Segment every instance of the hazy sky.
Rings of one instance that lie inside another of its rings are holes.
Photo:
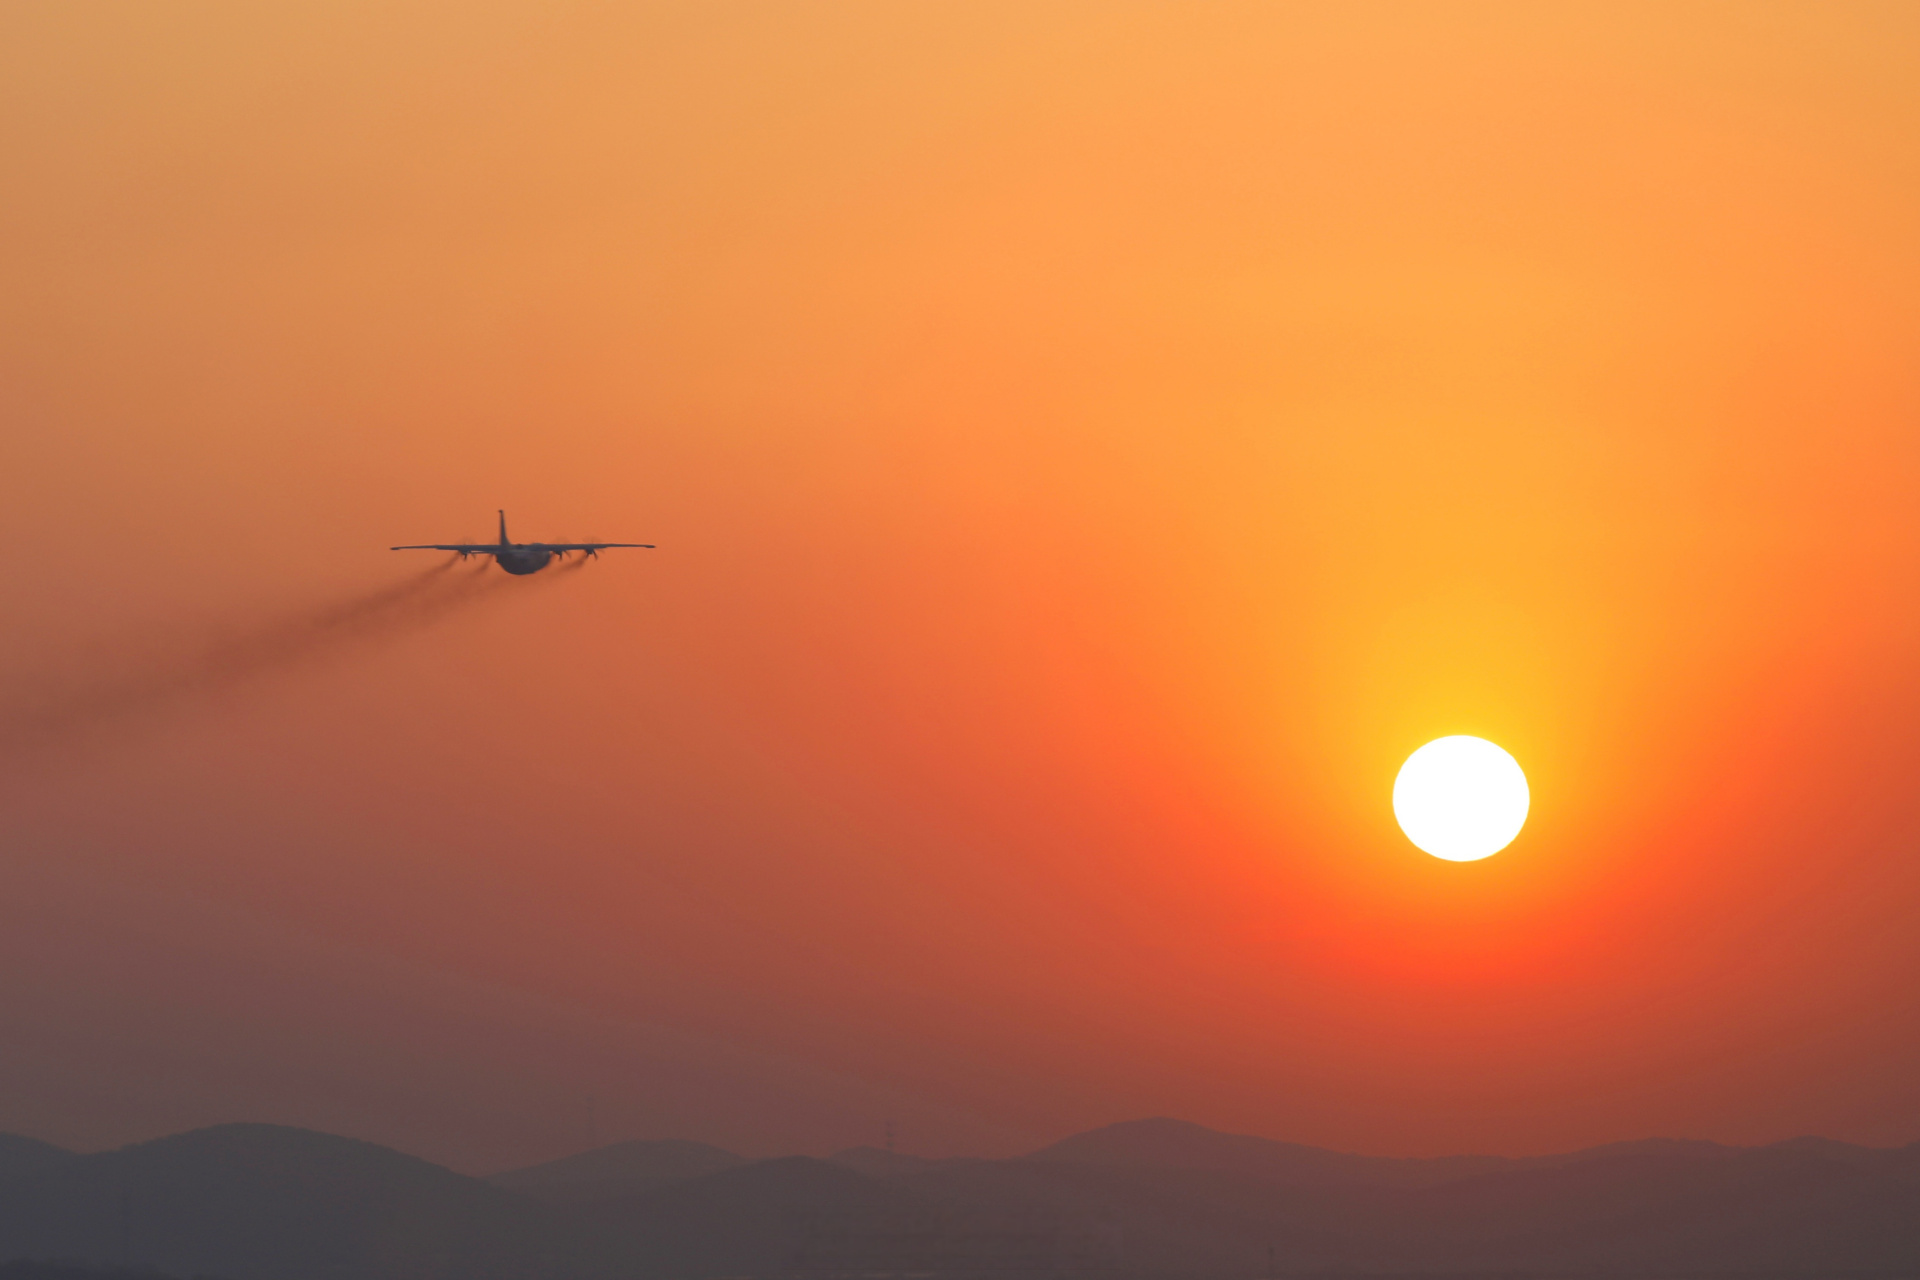
[[[874,1142],[892,1118],[905,1151],[1007,1153],[1104,1122],[1155,1114],[1369,1153],[1533,1152],[1659,1134],[1755,1143],[1810,1132],[1885,1145],[1920,1140],[1920,269],[1920,12],[1908,3],[1016,3],[4,4],[0,22],[0,527],[9,581],[0,662],[0,1128],[92,1148],[232,1118],[309,1124],[485,1171],[625,1137],[698,1137],[757,1154]],[[1511,849],[1481,864],[1439,863],[1404,842],[1387,802],[1399,761],[1449,732],[1493,738],[1529,771],[1534,818]],[[503,505],[518,537],[657,541],[565,576],[428,586],[453,602],[335,625],[435,561],[389,544],[485,537]]]

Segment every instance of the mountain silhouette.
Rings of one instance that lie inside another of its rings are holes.
[[[486,1277],[521,1275],[550,1248],[557,1233],[544,1205],[374,1144],[282,1126],[232,1123],[66,1161],[42,1175],[11,1178],[0,1191],[0,1257],[69,1259],[101,1264],[147,1264],[170,1272],[299,1280],[335,1280],[339,1277],[456,1274]]]
[[[1188,1270],[1202,1256],[1224,1270],[1259,1267],[1268,1244],[1287,1269],[1452,1270],[1782,1270],[1840,1267],[1865,1271],[1910,1269],[1920,1262],[1920,1146],[1882,1152],[1824,1140],[1800,1140],[1751,1150],[1693,1141],[1648,1140],[1535,1158],[1458,1157],[1402,1161],[1321,1151],[1157,1120],[1108,1127],[1058,1143],[1023,1162],[1073,1173],[1054,1177],[1081,1197],[1104,1194],[1130,1225],[1130,1262],[1148,1270]]]
[[[587,1264],[610,1273],[658,1276],[739,1276],[784,1273],[822,1235],[856,1224],[894,1221],[923,1207],[915,1197],[889,1184],[816,1158],[792,1157],[754,1163],[674,1184],[628,1201],[595,1203],[589,1211],[604,1243]]]
[[[539,1165],[493,1174],[486,1180],[494,1185],[554,1203],[576,1203],[636,1196],[662,1186],[734,1168],[747,1163],[743,1157],[708,1144],[685,1140],[636,1140],[614,1144]]]
[[[889,1177],[921,1171],[935,1162],[923,1157],[914,1156],[868,1145],[864,1145],[841,1150],[828,1157],[829,1162],[862,1173],[877,1177]]]
[[[0,1184],[11,1178],[43,1174],[81,1157],[76,1153],[36,1139],[10,1134],[0,1134]]]
[[[1339,1153],[1159,1119],[1107,1126],[1015,1159],[924,1159],[859,1147],[824,1160],[801,1157],[754,1161],[690,1142],[626,1142],[489,1179],[471,1178],[374,1144],[275,1125],[227,1124],[89,1156],[0,1140],[0,1198],[0,1259],[37,1259],[243,1280],[705,1280],[710,1277],[1103,1272],[1166,1276],[1367,1273],[1907,1275],[1920,1272],[1920,1145],[1880,1150],[1812,1138],[1747,1149],[1673,1139],[1623,1143],[1553,1156],[1398,1159]]]
[[[1465,1177],[1504,1170],[1516,1163],[1499,1157],[1453,1156],[1430,1159],[1401,1159],[1355,1155],[1269,1139],[1218,1132],[1192,1123],[1164,1117],[1115,1124],[1070,1137],[1027,1156],[1028,1160],[1129,1168],[1229,1171],[1242,1173],[1283,1184],[1313,1185],[1331,1180],[1393,1186],[1433,1185]]]

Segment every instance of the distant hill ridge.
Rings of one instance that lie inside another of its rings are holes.
[[[80,1157],[76,1153],[36,1139],[10,1134],[0,1134],[0,1182],[18,1176],[44,1173]]]
[[[1241,1172],[1292,1184],[1315,1184],[1333,1180],[1385,1186],[1432,1186],[1465,1178],[1657,1151],[1679,1158],[1716,1158],[1744,1150],[1702,1140],[1646,1139],[1539,1157],[1456,1155],[1437,1157],[1384,1157],[1353,1154],[1253,1136],[1224,1133],[1189,1122],[1165,1117],[1117,1123],[1073,1136],[1028,1155],[1025,1159],[1121,1167],[1227,1171]],[[1872,1150],[1830,1142],[1831,1149],[1866,1153]],[[1795,1139],[1797,1143],[1830,1143],[1824,1139]]]
[[[820,1159],[751,1160],[700,1142],[630,1141],[481,1180],[370,1143],[271,1124],[226,1124],[85,1156],[28,1139],[0,1139],[0,1259],[35,1258],[245,1280],[661,1280],[780,1274],[1122,1271],[1144,1275],[1265,1274],[1269,1247],[1280,1272],[1845,1272],[1892,1275],[1920,1273],[1920,1145],[1882,1150],[1809,1137],[1751,1149],[1681,1139],[1628,1142],[1553,1156],[1402,1159],[1357,1155],[1217,1131],[1164,1117],[1106,1126],[1011,1160],[925,1159],[864,1147]]]
[[[709,1144],[686,1140],[637,1140],[618,1143],[538,1165],[494,1174],[486,1180],[494,1185],[555,1202],[581,1202],[637,1195],[661,1186],[722,1171],[748,1163],[745,1158]]]
[[[320,1280],[348,1275],[403,1275],[453,1267],[477,1277],[518,1275],[492,1261],[544,1248],[555,1226],[544,1206],[414,1157],[366,1142],[285,1126],[241,1123],[216,1126],[62,1161],[38,1174],[16,1175],[0,1186],[0,1258],[68,1259],[100,1264],[142,1264],[181,1274]]]

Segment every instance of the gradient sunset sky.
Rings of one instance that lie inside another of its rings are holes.
[[[15,709],[125,686],[429,567],[389,544],[484,539],[504,506],[518,538],[657,541],[564,576],[511,581],[443,617],[190,688],[0,756],[0,1128],[89,1149],[236,1118],[309,1125],[485,1172],[628,1137],[695,1137],[761,1155],[879,1142],[886,1119],[917,1154],[1010,1154],[1094,1125],[1152,1114],[1366,1153],[1538,1152],[1661,1134],[1753,1143],[1812,1133],[1887,1146],[1920,1138],[1920,8],[1907,3],[848,2],[9,4],[0,13],[0,525],[7,579],[0,704]],[[1527,769],[1534,812],[1515,845],[1481,864],[1441,863],[1406,843],[1388,805],[1395,769],[1422,742],[1460,732],[1498,741]]]

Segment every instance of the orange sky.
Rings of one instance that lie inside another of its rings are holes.
[[[629,1136],[696,1136],[757,1154],[871,1142],[895,1118],[907,1151],[999,1153],[1149,1113],[1371,1153],[1531,1152],[1634,1137],[1920,1139],[1920,799],[1920,19],[1909,4],[840,3],[456,4],[15,6],[0,18],[0,522],[11,580],[0,692],[12,704],[393,582],[414,567],[388,544],[485,536],[503,504],[518,536],[657,540],[558,583],[531,578],[431,627],[196,695],[7,763],[0,810],[0,1127],[90,1147],[232,1118],[311,1124],[486,1170]],[[1500,741],[1530,773],[1534,817],[1508,852],[1469,866],[1420,856],[1395,831],[1387,798],[1398,762],[1426,739],[1465,731]]]

